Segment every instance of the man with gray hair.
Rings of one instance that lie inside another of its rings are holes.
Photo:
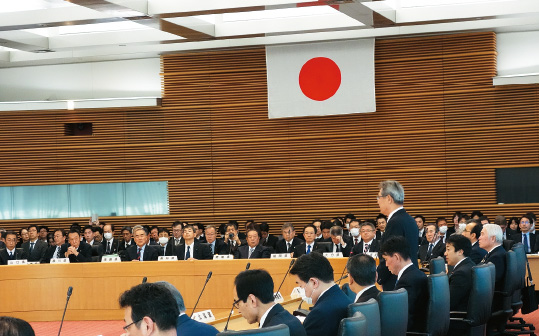
[[[379,183],[379,191],[377,196],[377,200],[381,213],[387,216],[387,227],[379,245],[383,245],[386,240],[395,236],[400,236],[404,237],[408,244],[409,250],[409,255],[412,256],[412,263],[417,266],[418,245],[417,243],[419,232],[417,224],[413,218],[407,213],[403,207],[404,199],[404,190],[402,186],[398,181],[387,180]],[[378,275],[378,283],[383,286],[383,290],[394,290],[397,276],[391,273],[387,267],[384,259],[380,256],[380,262],[377,269]]]
[[[488,252],[480,263],[481,265],[490,262],[494,264],[496,272],[495,290],[500,292],[503,288],[503,280],[505,275],[506,263],[506,252],[502,245],[503,241],[503,233],[501,227],[495,224],[484,224],[479,239],[479,246]]]
[[[160,284],[169,290],[177,304],[180,314],[177,319],[176,329],[177,335],[188,336],[192,335],[195,336],[214,336],[219,332],[216,328],[210,325],[191,319],[186,313],[186,309],[183,298],[180,292],[173,285],[168,282],[164,281],[159,281],[155,284]]]

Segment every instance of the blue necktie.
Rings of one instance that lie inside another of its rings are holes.
[[[309,254],[311,251],[311,245],[308,245],[306,254]]]
[[[190,246],[187,246],[187,252],[185,256],[185,260],[189,259],[191,257],[190,254]]]
[[[433,247],[433,245],[434,244],[430,243],[428,248],[427,255],[430,256],[431,256]]]
[[[525,249],[526,253],[530,252],[528,240],[528,236],[527,234],[523,234],[523,242]]]
[[[34,248],[34,244],[36,244],[32,242],[31,244],[30,242],[30,252],[31,254]]]
[[[9,258],[10,260],[14,260],[13,252],[10,251],[10,255]]]

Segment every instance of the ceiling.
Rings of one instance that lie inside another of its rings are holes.
[[[94,0],[2,0],[0,6],[0,68],[4,67],[157,57],[158,55],[201,50],[372,37],[377,38],[470,31],[492,30],[498,32],[539,30],[539,0],[391,0],[373,1],[349,0]]]

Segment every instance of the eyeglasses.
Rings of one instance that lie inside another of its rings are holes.
[[[388,196],[386,195],[377,195],[376,197],[378,201],[381,197],[382,198]]]
[[[528,221],[522,221],[519,223],[524,224],[530,224],[530,222]]]
[[[233,303],[233,307],[236,309],[239,309],[239,302],[241,301],[239,298],[237,301],[236,299]]]
[[[138,320],[126,325],[126,326],[123,327],[123,329],[127,332],[129,328],[130,327],[134,324],[135,324],[143,320],[143,318],[142,318]]]

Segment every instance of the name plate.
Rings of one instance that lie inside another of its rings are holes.
[[[233,255],[229,254],[224,254],[220,255],[215,255],[213,256],[213,260],[222,260],[233,259]]]
[[[60,263],[61,264],[70,263],[69,258],[53,258],[55,259],[51,259],[50,262],[52,264]]]
[[[191,317],[193,319],[200,322],[206,323],[210,322],[215,321],[215,317],[211,310],[203,310],[205,311],[198,312],[193,314]]]
[[[329,258],[342,258],[343,256],[342,252],[324,252],[323,255],[324,257]]]
[[[34,261],[32,262],[28,261],[27,264],[40,264],[40,262],[38,261]]]
[[[178,260],[177,256],[159,256],[158,259],[158,261],[176,261]]]
[[[22,259],[20,260],[8,260],[8,265],[24,265],[28,264],[28,263],[27,259]]]
[[[296,298],[300,298],[302,292],[300,287],[295,287],[292,291],[290,296],[295,299]]]
[[[366,255],[368,255],[375,259],[378,259],[378,252],[367,252]]]
[[[101,260],[101,262],[121,262],[121,258],[118,256],[103,256]]]
[[[276,292],[275,294],[274,292],[274,302],[276,303],[280,303],[284,302],[284,299],[280,292]]]
[[[272,259],[289,259],[291,258],[291,254],[289,253],[274,253],[270,255],[271,260]]]

